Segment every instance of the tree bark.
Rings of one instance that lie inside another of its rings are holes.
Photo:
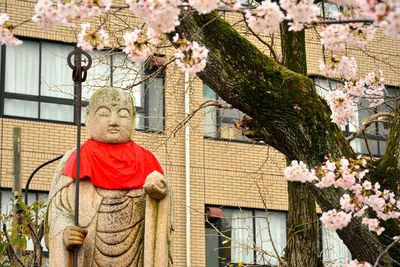
[[[288,212],[289,216],[288,223],[288,240],[285,251],[285,255],[287,266],[315,266],[322,265],[318,258],[318,231],[316,209],[315,199],[305,184],[298,182],[294,182],[288,181]],[[296,32],[288,30],[289,25],[285,22],[280,24],[282,55],[282,64],[291,70],[303,75],[307,75],[307,68],[305,42],[305,31]],[[287,158],[288,163],[295,159]]]
[[[249,122],[262,131],[264,141],[284,154],[290,159],[302,160],[310,166],[320,165],[329,153],[337,159],[341,156],[354,157],[354,152],[345,139],[339,127],[333,124],[330,119],[331,112],[325,100],[319,97],[311,80],[276,63],[241,35],[215,13],[204,15],[190,14],[184,11],[184,18],[176,30],[180,34],[184,34],[190,40],[194,40],[210,49],[206,68],[197,75],[226,101],[250,116],[255,122]],[[361,224],[360,220],[353,220],[351,224],[338,233],[351,252],[353,257],[363,261],[374,262],[383,248],[377,241],[376,236],[372,234]],[[322,210],[339,209],[339,198],[345,191],[332,188],[322,190],[307,184]],[[392,265],[386,261],[386,266]]]

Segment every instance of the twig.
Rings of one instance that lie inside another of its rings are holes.
[[[390,249],[391,248],[398,242],[400,241],[400,238],[396,238],[391,244],[389,244],[383,252],[379,254],[378,258],[377,258],[373,267],[377,267],[381,258],[387,253]]]
[[[41,266],[43,254],[43,249],[41,244],[41,240],[43,236],[44,232],[44,220],[40,225],[38,233],[32,226],[30,222],[28,225],[28,229],[29,227],[31,234],[32,232],[32,240],[34,244],[34,265],[37,266]]]
[[[345,139],[349,142],[350,142],[360,135],[362,133],[372,124],[376,122],[382,122],[378,119],[381,118],[391,118],[391,119],[395,116],[391,113],[378,113],[371,116],[364,122],[362,124],[358,130],[348,137]]]
[[[14,246],[13,246],[11,241],[7,232],[7,229],[5,224],[3,224],[3,229],[2,227],[3,232],[5,235],[8,245],[9,250],[14,258],[15,258],[20,265],[24,267],[27,267],[22,261],[15,250]]]
[[[366,146],[367,149],[370,156],[370,159],[373,160],[373,157],[369,147],[367,136],[366,137],[365,131],[362,131],[362,132]]]
[[[213,99],[209,99],[211,100],[208,100],[199,105],[199,107],[198,107],[186,116],[183,121],[180,122],[171,132],[165,139],[165,143],[166,142],[180,130],[196,113],[200,110],[207,107],[211,106],[215,106],[221,108],[228,109],[232,109],[233,107],[229,104],[225,104]],[[161,144],[154,150],[156,150],[163,144]]]
[[[278,61],[278,59],[276,54],[272,46],[268,43],[263,40],[259,35],[254,32],[248,24],[246,19],[245,18],[245,14],[243,14],[245,24],[248,29],[260,42],[266,46],[267,46],[270,51],[272,55],[272,56],[277,63]]]

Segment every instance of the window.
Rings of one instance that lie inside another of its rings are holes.
[[[364,138],[362,135],[355,139],[350,143],[354,150],[360,153],[367,155],[369,154],[368,148],[373,156],[379,157],[384,154],[388,137],[390,132],[390,128],[388,124],[382,123],[375,123],[366,129],[366,136],[368,140],[368,147],[367,146]],[[390,109],[385,105],[381,105],[374,108],[367,108],[369,104],[368,100],[362,99],[360,103],[357,107],[357,113],[356,120],[341,128],[345,136],[349,136],[357,130],[368,117],[379,112],[390,112]],[[324,97],[330,88],[334,89],[342,83],[334,81],[329,81],[325,79],[316,77],[312,77],[317,90],[320,95]],[[398,89],[390,86],[386,86],[386,90],[389,97],[397,95]],[[395,99],[390,97],[386,102],[393,107],[396,107]]]
[[[1,53],[1,104],[0,115],[8,117],[25,118],[55,122],[76,123],[74,108],[74,97],[75,93],[71,76],[72,72],[66,61],[67,55],[74,49],[73,45],[42,41],[24,40],[23,46],[9,47],[2,46]],[[93,63],[88,72],[88,78],[82,85],[83,106],[82,111],[82,122],[84,122],[85,109],[88,103],[87,101],[95,90],[107,86],[111,86],[129,89],[134,98],[137,111],[137,117],[136,128],[142,130],[162,131],[164,127],[164,95],[163,91],[164,79],[163,72],[141,84],[138,84],[146,75],[150,75],[159,68],[155,65],[143,71],[144,67],[129,61],[123,52],[109,51],[91,51]],[[131,84],[137,84],[134,88]]]
[[[249,139],[242,135],[241,130],[236,127],[236,123],[239,123],[243,116],[242,112],[236,109],[223,109],[210,106],[204,109],[204,136],[214,138],[235,140],[248,141]],[[210,99],[214,99],[219,101],[224,102],[221,98],[217,96],[215,92],[208,86],[205,83],[203,86],[203,100],[206,101]]]
[[[352,257],[350,252],[346,246],[343,242],[339,237],[336,232],[328,229],[323,225],[321,223],[321,232],[320,232],[322,240],[322,259],[326,265],[335,264],[345,264],[352,260]]]
[[[325,0],[318,3],[317,4],[320,10],[320,14],[318,16],[322,18],[329,19],[336,19],[335,13],[340,12],[341,10],[339,5],[329,2],[326,0]]]
[[[272,239],[279,254],[283,255],[285,246],[287,241],[286,224],[286,213],[282,212],[268,211],[268,225],[265,210],[230,208],[222,208],[223,217],[219,219],[210,220],[220,233],[220,234],[208,223],[206,223],[206,235],[207,267],[216,267],[225,266],[226,263],[232,263],[237,264],[241,262],[248,265],[255,266],[266,266],[278,264],[268,232],[268,226],[269,224]],[[261,249],[267,253],[262,253],[254,248]]]

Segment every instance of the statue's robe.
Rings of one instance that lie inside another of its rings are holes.
[[[112,266],[157,267],[172,266],[171,248],[170,243],[172,227],[172,219],[170,203],[171,190],[164,199],[158,201],[151,198],[142,189],[128,190],[108,190],[93,185],[89,179],[81,179],[80,183],[79,216],[79,226],[88,230],[83,246],[79,248],[78,257],[78,267],[100,266],[105,267]],[[72,253],[65,248],[63,237],[65,227],[74,225],[75,185],[75,180],[68,176],[61,174],[72,151],[69,151],[62,159],[58,166],[51,185],[45,228],[45,239],[50,255],[50,266],[72,266]]]

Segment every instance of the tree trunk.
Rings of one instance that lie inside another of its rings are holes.
[[[226,101],[253,118],[251,124],[261,131],[263,140],[284,154],[290,159],[302,160],[310,166],[320,165],[329,153],[337,159],[341,156],[354,157],[354,152],[346,141],[339,127],[333,124],[330,119],[331,112],[325,100],[319,97],[311,80],[276,63],[241,35],[215,13],[204,15],[191,14],[184,12],[184,18],[176,30],[180,34],[184,33],[189,40],[195,40],[209,49],[209,54],[204,71],[198,73],[198,77],[212,88]],[[353,257],[363,261],[374,262],[383,249],[382,245],[377,242],[377,238],[372,234],[357,220],[353,220],[351,225],[337,232],[351,252]],[[311,190],[321,209],[325,211],[335,208],[340,209],[339,198],[345,191],[333,188],[321,190],[311,185],[307,185]],[[386,266],[391,266],[387,261]]]
[[[288,181],[288,205],[289,209],[288,230],[288,240],[285,251],[285,255],[287,266],[307,266],[311,267],[318,266],[318,231],[315,200],[311,193],[308,189],[306,185],[299,182],[292,182]],[[306,76],[307,74],[306,51],[305,46],[305,34],[304,30],[300,32],[289,31],[287,22],[280,25],[281,36],[282,58],[282,64],[291,70]],[[288,163],[295,159],[287,158]]]

